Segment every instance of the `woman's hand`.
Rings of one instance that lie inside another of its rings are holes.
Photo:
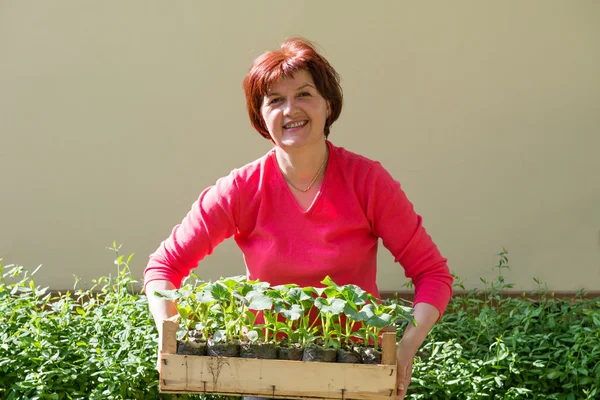
[[[156,371],[160,372],[161,355],[161,351],[162,350],[158,349],[157,354],[157,358],[155,367],[156,369]]]
[[[178,315],[178,313],[174,302],[156,297],[154,292],[158,290],[172,290],[176,288],[171,282],[163,280],[155,280],[146,284],[145,290],[148,300],[150,311],[155,321],[155,323],[158,333],[158,341],[156,366],[157,371],[160,371],[160,355],[162,343],[162,324],[164,320],[170,319]]]
[[[439,318],[440,314],[439,310],[432,305],[421,302],[414,305],[414,317],[417,323],[417,327],[409,323],[403,335],[402,340],[396,345],[397,374],[398,394],[397,399],[400,400],[404,399],[409,385],[411,381],[413,361],[418,350],[433,326]]]
[[[397,391],[397,400],[402,400],[405,398],[408,387],[411,381],[413,361],[419,346],[416,346],[408,340],[403,339],[397,344],[396,349],[397,371],[397,382],[398,386]]]

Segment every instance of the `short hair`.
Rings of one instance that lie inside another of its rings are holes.
[[[267,128],[260,111],[264,97],[271,86],[283,78],[290,78],[299,71],[304,70],[310,73],[319,93],[330,105],[330,114],[326,120],[324,129],[325,137],[329,135],[331,126],[338,118],[341,112],[343,100],[343,95],[339,75],[324,57],[319,54],[312,43],[304,38],[292,37],[282,42],[280,50],[269,51],[256,58],[250,68],[243,82],[243,87],[245,92],[247,109],[252,126],[265,138],[271,139]]]

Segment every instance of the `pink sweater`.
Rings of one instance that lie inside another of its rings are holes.
[[[415,303],[424,302],[433,305],[443,314],[452,293],[452,279],[446,262],[423,227],[421,218],[415,211],[399,185],[380,164],[327,142],[330,152],[329,160],[321,188],[310,208],[305,211],[299,207],[279,170],[273,149],[264,156],[218,180],[215,185],[204,190],[182,222],[151,256],[144,274],[146,284],[153,280],[167,280],[179,287],[183,278],[223,240],[232,236],[243,253],[249,279],[259,279],[275,285],[293,283],[303,286],[323,286],[319,283],[327,274],[339,285],[354,284],[378,297],[379,293],[376,283],[378,238],[404,268],[406,277],[411,278],[415,287]]]

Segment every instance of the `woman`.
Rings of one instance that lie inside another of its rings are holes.
[[[293,283],[303,286],[318,286],[327,274],[338,284],[354,284],[379,297],[376,281],[376,254],[379,237],[415,285],[414,315],[419,326],[408,326],[397,348],[399,399],[404,398],[411,376],[413,358],[431,328],[443,313],[451,296],[452,278],[446,264],[399,185],[379,163],[333,145],[328,139],[330,128],[341,114],[342,94],[338,74],[307,40],[294,38],[285,41],[279,51],[267,52],[255,60],[243,83],[251,124],[263,137],[272,141],[273,149],[259,159],[236,170],[203,191],[189,213],[151,257],[145,272],[145,288],[149,298],[150,308],[160,333],[161,321],[176,314],[173,303],[152,296],[153,291],[178,287],[185,276],[224,239],[233,236],[244,255],[248,278],[266,281],[274,285]]]

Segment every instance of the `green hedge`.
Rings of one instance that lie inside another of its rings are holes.
[[[556,299],[540,285],[540,290],[517,298],[507,298],[501,295],[512,285],[505,284],[501,271],[507,267],[506,251],[502,251],[498,265],[498,278],[493,282],[485,282],[486,290],[453,297],[443,320],[435,326],[414,363],[413,381],[407,399],[600,399],[600,299],[585,299],[582,292],[572,300]],[[53,295],[35,285],[33,274],[18,266],[0,267],[0,399],[196,399],[204,396],[161,396],[158,392],[158,375],[155,369],[157,337],[144,295],[133,293],[134,280],[128,267],[129,261],[118,255],[118,247],[112,246],[117,255],[116,275],[97,279],[89,290],[77,289],[78,279],[74,291]],[[460,280],[456,279],[456,289],[463,288]]]

